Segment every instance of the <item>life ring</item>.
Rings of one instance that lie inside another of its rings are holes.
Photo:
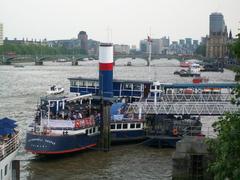
[[[174,136],[175,134],[175,136],[178,135],[178,131],[177,128],[173,128],[172,132]]]

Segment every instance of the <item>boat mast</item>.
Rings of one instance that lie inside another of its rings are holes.
[[[148,67],[149,81],[151,80],[150,69],[151,56],[152,50],[152,41],[149,35],[148,37],[148,41],[147,39],[149,47],[149,51],[148,62],[147,63]]]

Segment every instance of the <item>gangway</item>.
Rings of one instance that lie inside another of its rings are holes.
[[[208,94],[204,94],[200,93],[196,94],[177,94],[173,93],[175,94],[160,94],[162,95],[157,98],[158,101],[169,102],[205,102],[209,101],[214,102],[212,101],[223,102],[230,102],[234,96],[234,95],[230,93]],[[154,99],[149,98],[144,101],[154,101]]]
[[[127,112],[129,113],[142,114],[152,114],[173,115],[196,115],[213,116],[217,116],[222,115],[226,112],[235,112],[239,110],[239,107],[235,105],[230,102],[220,101],[209,101],[201,102],[197,101],[179,102],[171,102],[163,101],[161,102],[137,102],[131,103],[129,104]]]

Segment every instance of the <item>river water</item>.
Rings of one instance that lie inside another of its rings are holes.
[[[16,158],[21,160],[21,179],[45,180],[84,179],[171,179],[172,165],[171,156],[175,149],[160,149],[145,147],[142,144],[114,146],[109,153],[91,150],[63,156],[55,156],[51,158],[44,158],[33,155],[24,151],[25,137],[26,130],[28,125],[32,120],[34,116],[34,112],[40,96],[44,96],[49,86],[55,84],[63,86],[67,94],[69,90],[69,82],[67,78],[79,76],[86,77],[98,77],[98,61],[86,61],[80,63],[79,66],[71,66],[70,62],[61,63],[47,62],[42,66],[35,66],[31,63],[24,64],[24,68],[14,68],[14,66],[0,66],[0,118],[5,117],[16,119],[22,134],[21,138],[22,142],[22,146]],[[146,61],[139,59],[132,60],[132,66],[125,66],[129,60],[127,59],[117,60],[114,70],[114,78],[118,79],[153,80],[157,80],[161,82],[191,82],[192,78],[185,78],[173,75],[173,72],[180,69],[178,61],[162,59],[153,61],[150,68],[146,67]],[[214,72],[204,72],[202,75],[210,78],[210,82],[232,82],[235,74],[225,69],[224,73]],[[209,126],[215,118],[203,117],[201,120]]]

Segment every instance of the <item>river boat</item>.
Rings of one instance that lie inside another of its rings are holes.
[[[183,61],[181,62],[180,63],[180,67],[189,68],[190,67],[192,63],[187,61]]]
[[[131,62],[129,62],[131,61],[127,62],[126,66],[132,66]]]
[[[64,88],[63,87],[59,87],[55,85],[54,85],[52,86],[51,86],[47,92],[48,95],[53,95],[62,94],[64,92]]]
[[[96,146],[99,135],[99,128],[96,122],[95,116],[90,114],[91,108],[91,102],[92,94],[79,96],[69,97],[45,97],[41,98],[41,102],[38,107],[36,115],[33,123],[29,127],[26,137],[26,143],[25,148],[26,150],[35,154],[51,155],[52,154],[62,154],[74,152],[79,151],[90,148]]]
[[[17,68],[23,68],[25,66],[20,64],[15,64],[14,67]]]
[[[4,119],[0,119],[0,179],[3,180],[11,180],[13,176],[13,170],[12,172],[13,165],[13,161],[15,158],[20,147],[19,131],[15,128],[17,128],[16,121],[12,120],[8,118],[2,118]]]
[[[200,77],[200,65],[196,63],[192,63],[188,69],[188,70],[183,71],[185,70],[178,71],[180,72],[178,74],[182,77]],[[175,71],[174,74],[177,74]]]
[[[203,83],[208,83],[209,82],[209,78],[207,77],[194,77],[192,81],[192,82],[196,84]]]
[[[133,114],[127,114],[126,112],[127,108],[127,104],[125,103],[114,103],[111,107],[111,120],[110,124],[111,138],[112,143],[130,142],[134,142],[139,141],[146,139],[145,122],[144,118],[138,116],[138,115],[131,113]]]

